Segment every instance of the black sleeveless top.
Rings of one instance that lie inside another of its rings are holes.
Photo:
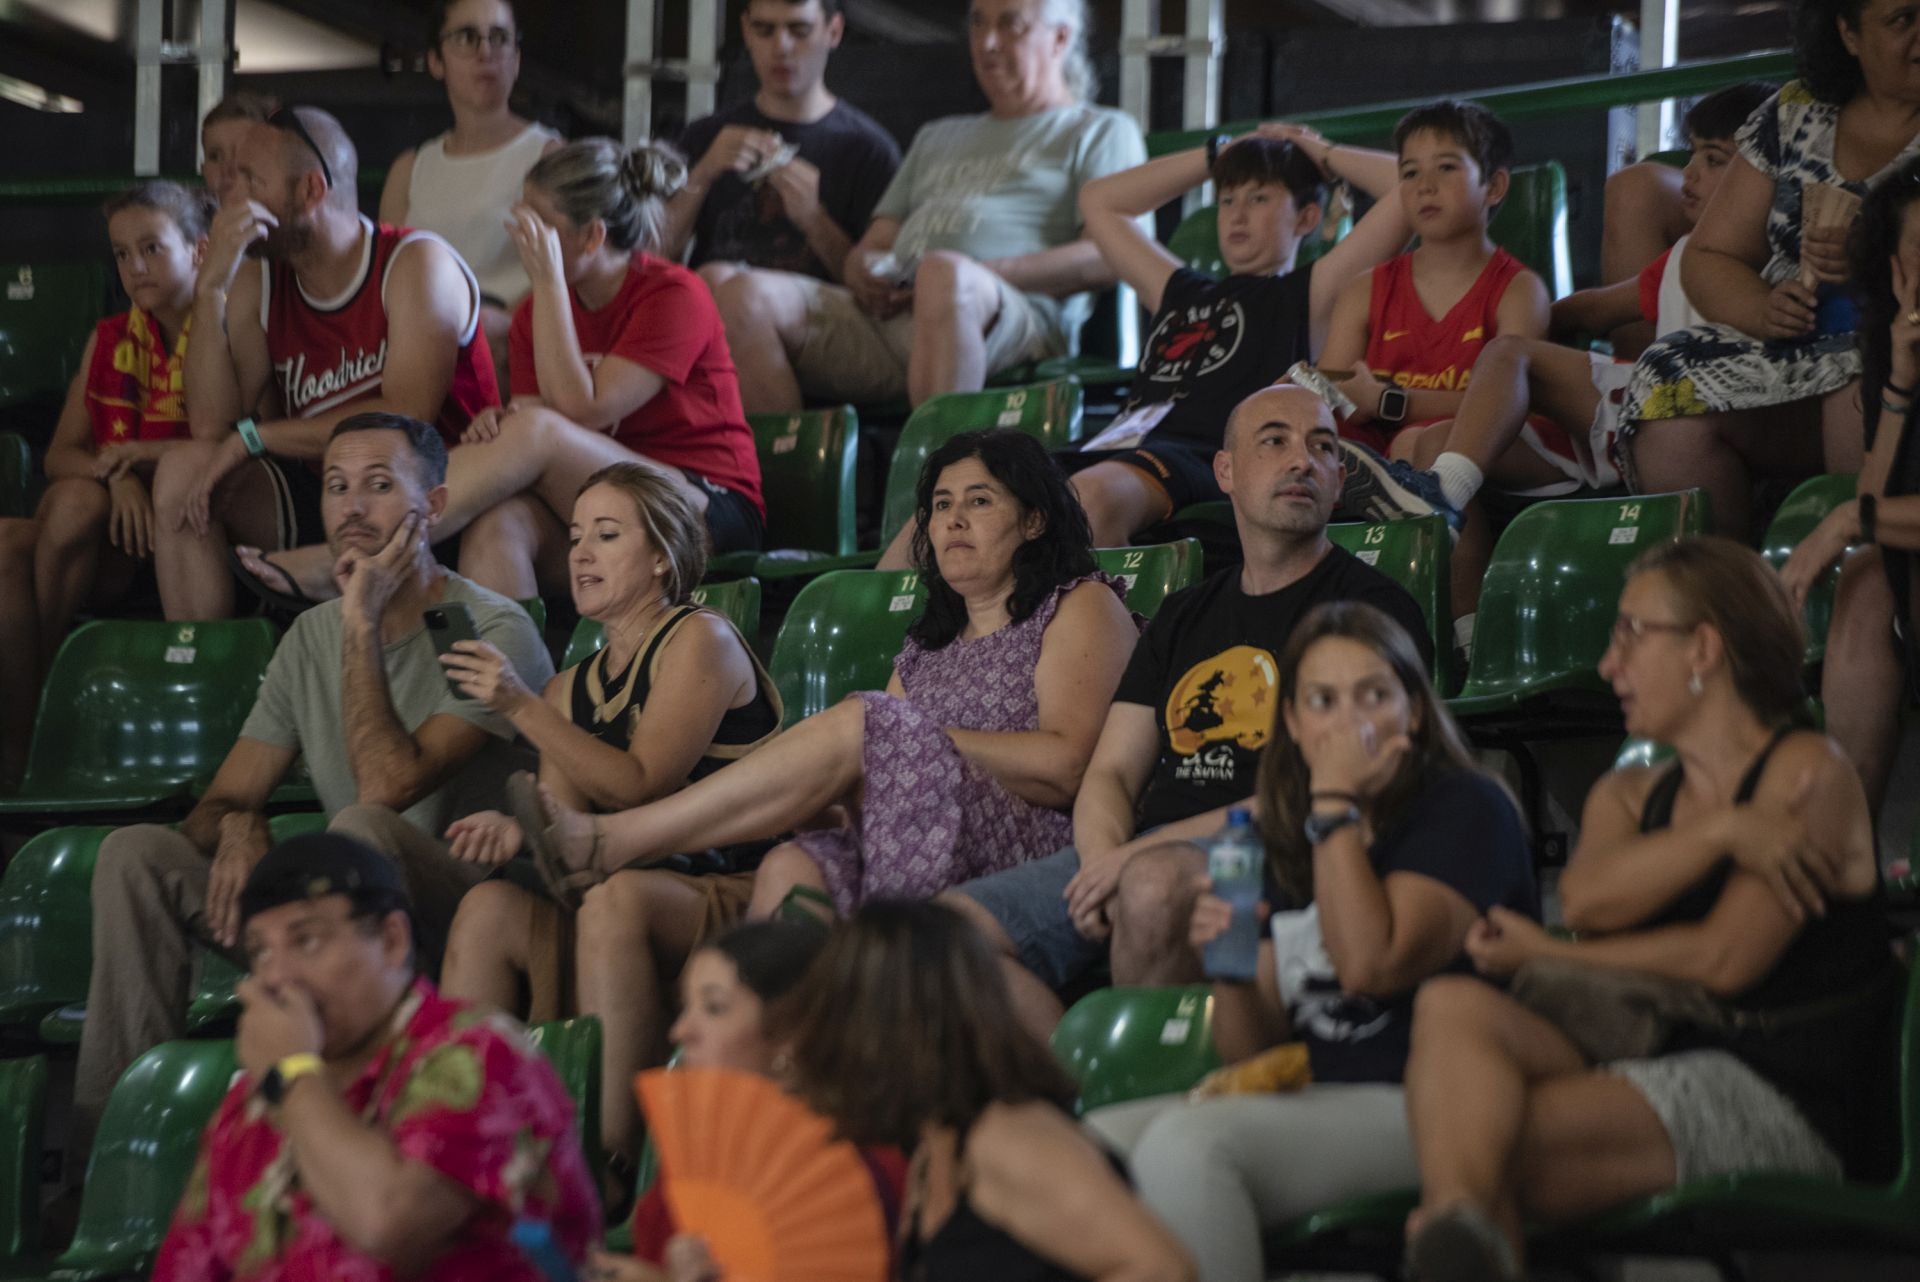
[[[1769,1030],[1745,1029],[1726,1036],[1682,1028],[1664,1049],[1666,1053],[1695,1049],[1722,1049],[1735,1055],[1787,1097],[1820,1134],[1855,1179],[1887,1175],[1897,1157],[1896,1062],[1902,975],[1890,949],[1882,892],[1877,888],[1867,898],[1829,900],[1825,915],[1809,918],[1767,975],[1724,1004],[1744,1013],[1786,1012],[1786,1025]],[[1710,914],[1736,865],[1724,857],[1705,876],[1639,929],[1698,922]],[[1684,775],[1678,761],[1648,793],[1639,828],[1644,834],[1668,827]],[[1799,726],[1778,731],[1745,772],[1734,799],[1737,806],[1749,803],[1777,746]],[[1809,1015],[1818,1002],[1831,1007]]]
[[[616,674],[606,672],[608,653],[603,648],[574,668],[569,694],[570,715],[574,725],[623,753],[630,748],[635,727],[656,679],[660,652],[666,641],[686,619],[701,611],[699,607],[683,606],[667,617],[644,649]],[[770,676],[742,640],[756,674],[756,691],[750,702],[725,711],[710,745],[689,774],[688,782],[699,780],[760,746],[778,730],[782,714],[779,697]]]

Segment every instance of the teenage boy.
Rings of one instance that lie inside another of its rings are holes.
[[[1428,471],[1447,511],[1463,513],[1484,482],[1519,492],[1569,482],[1596,489],[1620,483],[1612,456],[1620,406],[1634,363],[1542,340],[1503,336],[1490,343],[1474,366],[1470,382],[1454,419],[1404,431],[1394,440],[1394,454]],[[1606,333],[1643,318],[1658,336],[1703,323],[1680,286],[1680,264],[1688,238],[1684,236],[1634,278],[1567,296],[1552,307],[1552,329],[1557,336]],[[1702,98],[1684,118],[1692,154],[1683,175],[1682,204],[1689,229],[1709,202],[1735,152],[1734,136],[1752,110],[1773,94],[1775,86],[1747,82]],[[1529,408],[1575,431],[1542,433],[1533,429]]]
[[[1080,209],[1087,234],[1153,317],[1151,334],[1120,418],[1081,453],[1061,456],[1089,517],[1097,546],[1115,546],[1191,503],[1222,498],[1212,464],[1232,408],[1322,347],[1336,299],[1356,277],[1404,248],[1410,229],[1400,201],[1387,199],[1397,181],[1396,159],[1388,153],[1335,145],[1308,127],[1270,122],[1237,140],[1222,139],[1090,182],[1081,190]],[[1218,243],[1228,275],[1220,281],[1193,269],[1143,231],[1140,219],[1210,179],[1218,191]],[[1347,181],[1377,202],[1351,233],[1315,261],[1296,270],[1297,250],[1321,226],[1329,181]]]
[[[839,283],[844,259],[900,165],[901,153],[894,139],[866,114],[832,94],[824,84],[825,65],[844,35],[842,0],[750,0],[741,17],[742,34],[760,86],[754,97],[690,124],[680,138],[682,150],[694,160],[686,187],[669,202],[663,254],[678,261],[692,244],[689,262],[715,285],[745,267],[770,268]]]

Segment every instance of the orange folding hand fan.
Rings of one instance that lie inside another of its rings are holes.
[[[703,1237],[727,1282],[882,1282],[889,1269],[888,1243],[879,1197],[870,1170],[853,1144],[833,1139],[831,1124],[764,1077],[732,1069],[651,1070],[637,1075],[636,1090],[658,1153],[665,1197],[679,1231]]]

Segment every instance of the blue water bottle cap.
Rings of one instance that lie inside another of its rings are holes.
[[[1252,821],[1251,810],[1246,807],[1231,807],[1228,812],[1227,821],[1230,826],[1249,825]]]

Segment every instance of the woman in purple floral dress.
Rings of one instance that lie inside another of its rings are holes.
[[[543,801],[550,822],[536,839],[539,856],[553,874],[611,871],[680,853],[808,828],[767,854],[756,882],[748,915],[769,915],[796,886],[824,892],[842,914],[869,898],[925,898],[953,885],[1055,851],[1071,841],[1071,806],[1138,632],[1119,582],[1095,570],[1087,521],[1064,478],[1038,442],[1016,431],[990,430],[959,435],[929,457],[918,486],[913,556],[930,595],[927,609],[912,627],[886,691],[859,693],[805,721],[750,756],[654,804],[595,817]],[[841,826],[811,827],[832,814]]]

